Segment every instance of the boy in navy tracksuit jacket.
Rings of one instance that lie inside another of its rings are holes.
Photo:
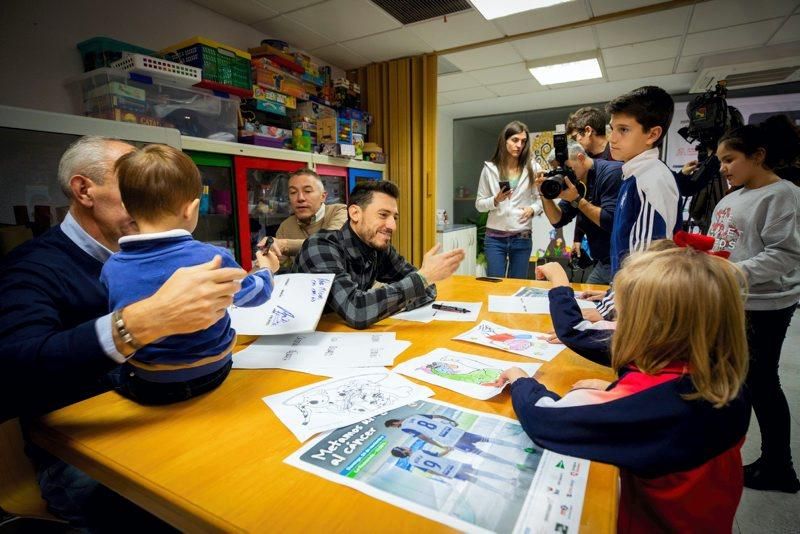
[[[611,277],[619,271],[623,260],[631,252],[644,250],[655,240],[670,238],[680,229],[679,194],[674,175],[658,157],[658,149],[662,144],[674,112],[674,101],[662,88],[645,86],[614,99],[605,107],[611,118],[609,142],[612,158],[623,162],[622,177],[611,236]],[[601,328],[574,328],[583,323],[574,321],[571,314],[561,320],[559,311],[552,316],[559,340],[580,354],[596,361],[604,358],[602,346],[608,344],[612,332]],[[596,307],[604,319],[614,319],[614,293],[610,290]],[[554,296],[561,301],[565,290],[558,290]],[[551,311],[558,305],[551,300]]]
[[[223,267],[239,267],[227,250],[194,240],[190,233],[197,226],[201,178],[197,168],[188,156],[168,146],[150,145],[141,150],[131,152],[118,160],[115,166],[123,203],[142,233],[121,238],[119,252],[111,256],[102,269],[101,281],[108,289],[110,310],[120,310],[129,304],[151,295],[178,269],[207,262],[217,255],[223,257]],[[167,337],[137,350],[121,368],[117,390],[133,399],[146,404],[163,404],[187,399],[215,388],[225,379],[231,367],[231,358],[235,337],[228,314],[224,314],[214,325],[202,331]],[[278,259],[272,251],[265,255],[259,252],[257,256],[258,265],[263,268],[242,280],[242,289],[234,295],[234,306],[259,306],[270,298],[273,285],[272,271],[278,269]],[[132,348],[137,348],[135,340],[131,339]]]
[[[740,448],[748,427],[751,406],[741,392],[748,365],[740,271],[728,261],[690,248],[674,248],[634,254],[615,279],[619,318],[612,343],[612,365],[619,377],[613,384],[589,379],[577,383],[561,397],[517,367],[505,371],[492,386],[510,382],[513,407],[524,429],[536,444],[556,452],[619,466],[621,485],[618,532],[730,532],[743,488]],[[705,336],[695,335],[697,329],[704,329]]]

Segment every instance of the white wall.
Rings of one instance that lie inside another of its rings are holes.
[[[436,199],[437,209],[445,209],[452,222],[453,210],[453,119],[448,115],[439,111],[437,118],[437,170]]]
[[[136,2],[121,0],[1,0],[0,5],[0,64],[3,70],[3,82],[0,86],[0,104],[59,112],[74,113],[64,81],[83,72],[81,57],[75,44],[92,37],[103,36],[157,50],[198,35],[244,50],[259,45],[261,40],[270,37],[251,27],[223,16],[188,0],[140,0]]]

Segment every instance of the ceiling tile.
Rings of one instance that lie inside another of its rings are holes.
[[[671,58],[662,60],[638,64],[606,68],[607,77],[609,81],[614,81],[643,78],[653,76],[672,74],[675,61]]]
[[[414,24],[405,27],[436,50],[442,50],[467,44],[503,37],[502,33],[490,22],[483,18],[478,12],[473,10],[448,16],[446,22],[441,18]]]
[[[599,41],[600,47],[610,47],[674,36],[683,34],[691,11],[690,6],[677,9],[633,17],[597,25],[596,29]]]
[[[487,86],[491,91],[501,96],[508,96],[541,91],[548,89],[541,85],[529,74],[529,79],[509,83]]]
[[[432,52],[432,48],[412,34],[406,28],[402,28],[378,34],[343,42],[342,44],[368,58],[373,61],[382,61]]]
[[[284,13],[298,9],[313,4],[318,3],[322,0],[292,0],[290,3],[285,0],[254,0],[257,2],[270,8],[279,13]]]
[[[592,30],[586,27],[533,37],[512,42],[514,47],[525,60],[539,59],[592,50],[597,48]]]
[[[526,69],[524,62],[514,64],[471,71],[469,75],[482,84],[487,85],[491,85],[530,79],[532,74]]]
[[[290,12],[286,17],[338,42],[349,40],[398,28],[403,25],[372,3],[361,0],[331,0]]]
[[[464,73],[456,73],[439,76],[437,79],[438,92],[445,92],[468,88],[477,87],[481,85],[480,83],[469,75]]]
[[[449,92],[441,94],[452,103],[467,102],[467,101],[487,99],[493,99],[497,96],[488,89],[484,87],[476,87],[472,88],[464,89]]]
[[[670,58],[674,58],[677,56],[681,41],[681,37],[672,37],[664,39],[610,48],[605,48],[602,52],[606,67],[614,67],[624,65],[636,64]]]
[[[759,46],[764,44],[768,37],[772,35],[781,24],[782,19],[773,19],[765,21],[687,35],[682,52],[682,54],[691,55]]]
[[[278,15],[277,11],[265,6],[254,0],[192,0],[195,4],[199,4],[227,17],[234,20],[247,24],[263,20]]]
[[[521,62],[522,58],[509,43],[503,43],[495,45],[445,55],[444,57],[463,71],[475,70]]]
[[[700,2],[694,8],[694,14],[688,31],[692,33],[748,23],[756,21],[785,16],[791,13],[796,4],[794,0],[767,0],[747,1],[714,0],[707,2]]]
[[[330,63],[330,64],[346,70],[356,68],[370,63],[369,59],[339,44],[331,45],[315,49],[310,51],[311,54]]]
[[[437,95],[437,106],[452,104],[454,103],[451,99],[444,94],[440,93],[438,94]]]
[[[590,19],[584,1],[572,1],[569,2],[496,19],[493,20],[494,24],[502,30],[505,35],[512,35],[554,27],[570,23]]]
[[[703,57],[703,54],[697,54],[699,55],[683,56],[679,59],[676,70],[676,73],[696,72],[699,60]]]
[[[590,0],[590,5],[595,16],[609,14],[654,4],[660,3],[664,0]]]
[[[799,40],[797,39],[800,34],[800,15],[794,15],[787,20],[773,38],[769,42],[769,44],[776,44]]]
[[[254,28],[267,34],[270,38],[279,39],[287,42],[292,46],[305,50],[309,50],[332,44],[334,41],[327,37],[321,35],[306,27],[291,20],[284,16],[280,16],[251,24]]]

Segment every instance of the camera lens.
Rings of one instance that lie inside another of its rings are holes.
[[[542,182],[540,190],[542,195],[547,199],[552,200],[558,197],[561,191],[565,189],[564,180],[564,176],[560,174],[556,174],[548,177]]]

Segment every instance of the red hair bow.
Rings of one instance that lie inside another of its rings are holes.
[[[700,234],[690,233],[681,230],[674,234],[673,240],[676,245],[684,248],[689,247],[695,250],[727,259],[730,255],[730,251],[712,251],[715,241],[713,237]]]

